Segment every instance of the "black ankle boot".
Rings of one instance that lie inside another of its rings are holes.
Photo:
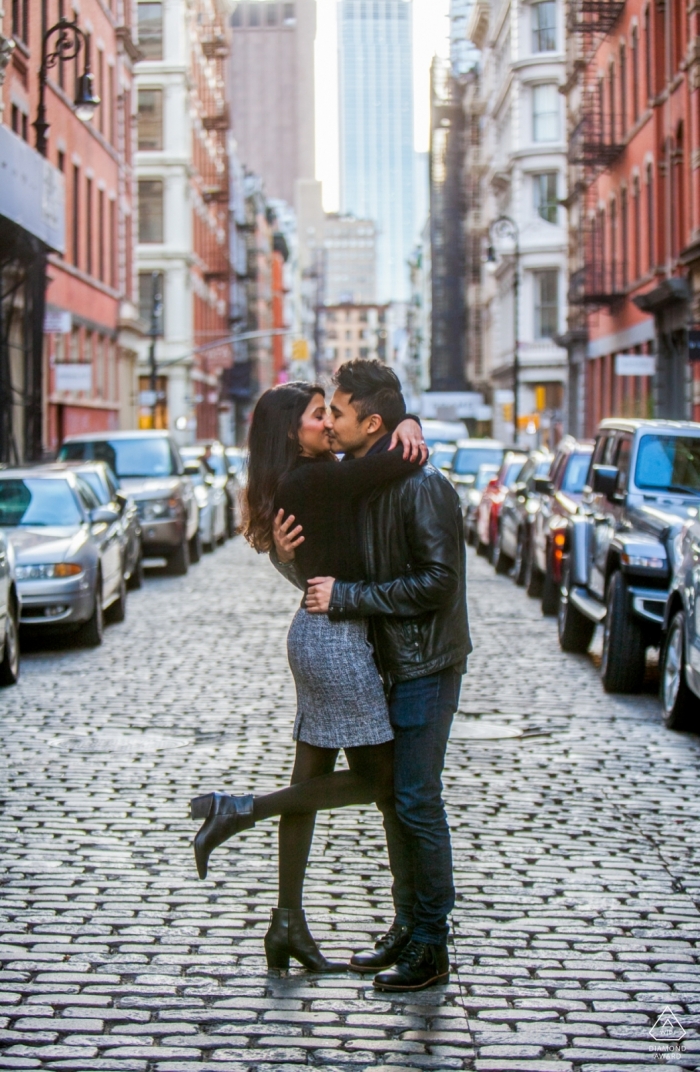
[[[440,984],[449,983],[449,959],[447,945],[431,945],[411,940],[400,955],[394,967],[377,975],[374,980],[374,987],[380,990],[395,991],[413,991]]]
[[[321,973],[334,973],[347,971],[347,963],[328,961],[323,955],[310,932],[302,909],[294,909],[274,908],[271,914],[271,923],[264,940],[268,968],[273,968],[285,970],[289,968],[290,955],[310,971]]]
[[[253,810],[253,795],[239,796],[239,797],[218,793],[213,793],[193,799],[190,803],[191,818],[207,818],[194,839],[194,851],[197,869],[200,879],[206,878],[209,856],[213,850],[235,834],[254,825]]]
[[[411,927],[399,923],[395,921],[390,928],[388,932],[378,939],[373,949],[354,954],[351,959],[349,966],[351,970],[358,972],[369,972],[374,973],[395,964],[404,948],[408,945],[411,935]]]

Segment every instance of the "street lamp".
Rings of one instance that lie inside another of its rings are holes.
[[[490,242],[487,252],[487,264],[496,265],[495,239],[510,239],[514,244],[514,277],[513,284],[514,306],[514,344],[513,367],[513,392],[514,396],[513,407],[514,435],[513,442],[516,447],[518,443],[518,424],[519,416],[518,403],[519,381],[519,273],[520,261],[519,230],[515,221],[507,215],[501,215],[490,224],[489,231]]]
[[[91,120],[101,99],[95,94],[94,81],[90,63],[90,37],[78,26],[77,17],[72,22],[63,17],[53,26],[46,31],[42,40],[41,64],[39,72],[39,101],[36,120],[33,125],[36,132],[36,149],[43,156],[47,156],[47,136],[49,125],[46,119],[46,110],[45,97],[49,70],[56,65],[76,58],[84,46],[85,52],[85,61],[83,73],[77,78],[74,105],[76,116],[84,123]],[[55,34],[57,38],[53,51],[49,51],[49,41]]]

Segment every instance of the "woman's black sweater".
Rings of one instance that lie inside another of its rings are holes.
[[[419,463],[403,461],[403,448],[399,446],[391,452],[383,452],[357,459],[340,461],[300,457],[296,466],[280,483],[275,499],[275,510],[283,509],[286,516],[293,513],[296,523],[303,526],[304,542],[296,549],[295,562],[305,582],[314,577],[326,576],[347,582],[366,579],[360,544],[360,512],[362,499],[373,489],[410,474],[420,467]]]

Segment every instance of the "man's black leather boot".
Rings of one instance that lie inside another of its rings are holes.
[[[449,959],[446,945],[431,945],[411,940],[400,955],[394,967],[377,975],[374,980],[374,987],[380,990],[393,991],[410,991],[419,990],[435,985],[449,983]]]
[[[349,965],[350,969],[357,972],[375,973],[396,963],[397,960],[410,941],[411,931],[410,927],[394,922],[387,933],[380,938],[375,944],[374,949],[354,954]]]

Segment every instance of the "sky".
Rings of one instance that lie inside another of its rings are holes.
[[[336,18],[337,0],[317,0],[316,79],[316,177],[323,182],[324,207],[326,211],[337,211],[339,204],[338,96],[337,41]],[[449,52],[449,0],[413,0],[414,76],[414,144],[417,151],[427,152],[429,139],[429,76],[432,59],[435,54],[446,56]]]

